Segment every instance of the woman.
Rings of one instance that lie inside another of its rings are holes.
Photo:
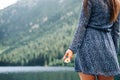
[[[117,57],[118,53],[119,44],[119,32],[120,34],[119,27],[119,23],[120,17],[119,19],[120,11],[120,1],[118,0],[84,0],[82,9],[79,21],[79,24],[74,36],[73,40],[71,44],[65,54],[63,58],[64,60],[67,58],[72,59],[73,54],[76,54],[75,61],[75,72],[76,70],[79,74],[81,80],[95,80],[97,76],[98,80],[114,80],[114,76],[120,74],[120,68]]]

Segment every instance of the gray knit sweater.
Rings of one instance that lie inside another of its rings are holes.
[[[111,33],[115,47],[116,51],[117,54],[119,50],[119,36],[120,32],[119,27],[120,22],[120,18],[118,15],[118,20],[115,22],[110,22],[110,10],[108,6],[108,2],[106,2],[110,0],[88,0],[88,5],[87,10],[88,8],[88,13],[86,16],[83,5],[82,8],[80,16],[79,21],[79,22],[78,26],[74,35],[74,37],[71,44],[70,43],[69,49],[70,49],[75,53],[76,53],[78,49],[81,45],[85,34],[86,28],[89,27],[97,29],[104,31],[111,31]]]

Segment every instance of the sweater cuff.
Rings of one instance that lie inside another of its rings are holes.
[[[72,54],[76,54],[77,51],[76,48],[71,47],[70,45],[68,49],[69,49],[74,53]]]

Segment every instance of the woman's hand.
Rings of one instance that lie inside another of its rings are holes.
[[[64,62],[66,59],[67,59],[71,60],[73,56],[73,51],[69,49],[68,49],[63,57]]]

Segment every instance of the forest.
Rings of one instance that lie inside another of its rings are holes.
[[[79,17],[82,4],[81,0],[68,0],[70,1],[64,0],[19,0],[17,3],[2,10],[0,10],[0,66],[48,66],[74,66],[74,58],[70,64],[65,64],[62,59],[63,56],[65,52],[69,46],[74,34],[76,28],[78,24]],[[118,56],[119,58],[119,62],[120,60],[120,56]]]

